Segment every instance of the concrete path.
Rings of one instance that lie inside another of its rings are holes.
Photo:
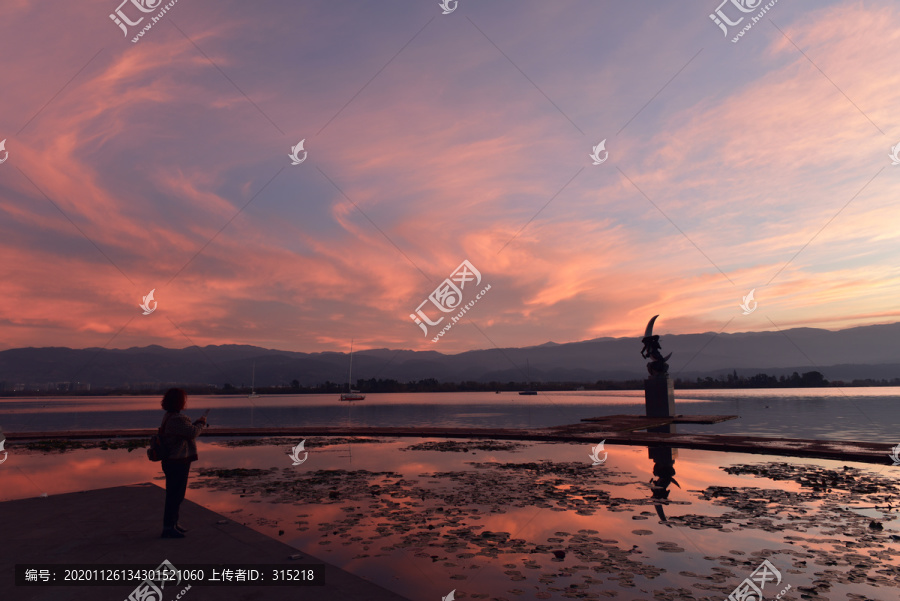
[[[295,568],[300,564],[323,564],[325,586],[303,587],[194,585],[182,597],[183,601],[408,601],[407,599],[275,540],[187,500],[181,506],[181,522],[191,530],[185,539],[161,539],[161,516],[165,494],[164,489],[150,483],[37,498],[0,502],[0,599],[14,601],[125,601],[135,588],[135,584],[105,587],[14,586],[13,564],[37,563],[68,564],[148,564],[155,568],[166,559],[176,567],[189,564],[234,564],[238,563],[279,564],[285,568]],[[163,601],[173,601],[184,587],[165,587]],[[300,554],[300,559],[292,560],[288,556]]]

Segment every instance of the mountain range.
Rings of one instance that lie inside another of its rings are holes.
[[[68,382],[90,383],[93,388],[173,384],[249,386],[255,364],[256,387],[287,385],[296,380],[306,387],[326,382],[347,383],[349,362],[347,353],[330,352],[308,353],[276,350],[244,345],[213,345],[178,349],[153,346],[116,349],[47,347],[0,350],[0,380],[8,391],[16,386]],[[673,353],[669,361],[671,377],[693,379],[737,371],[741,377],[762,373],[779,376],[814,370],[822,372],[828,380],[891,379],[900,376],[900,323],[856,327],[837,331],[807,328],[760,332],[662,335],[660,341],[664,354]],[[604,338],[561,344],[551,342],[533,347],[474,350],[452,355],[433,351],[373,349],[353,353],[353,379],[393,379],[404,382],[434,378],[441,382],[594,382],[598,380],[640,379],[646,376],[645,361],[640,355],[642,337]]]

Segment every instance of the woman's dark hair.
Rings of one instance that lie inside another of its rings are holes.
[[[162,408],[170,412],[180,412],[186,405],[187,395],[183,389],[175,388],[170,388],[165,394],[161,402]]]

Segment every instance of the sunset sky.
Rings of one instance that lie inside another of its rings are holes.
[[[386,347],[456,352],[641,334],[649,317],[658,313],[657,333],[736,332],[808,327],[835,329],[900,320],[900,169],[888,156],[900,141],[900,4],[890,1],[781,0],[735,44],[709,18],[721,0],[670,3],[584,0],[463,0],[446,16],[436,0],[180,0],[135,44],[131,40],[158,10],[144,15],[130,1],[121,12],[142,21],[126,37],[110,17],[122,0],[5,0],[0,11],[0,136],[9,155],[0,170],[0,349],[32,346],[109,347],[245,344],[305,352]],[[425,335],[409,315],[466,259],[481,273],[481,283],[465,285],[463,303],[489,284],[491,288],[437,343],[430,340],[450,318],[428,301],[425,312],[444,321]],[[609,160],[595,166],[588,154],[604,138]],[[294,166],[287,155],[302,138],[308,159]],[[755,288],[756,311],[744,316],[741,299]],[[153,288],[157,306],[148,316],[138,305]]]

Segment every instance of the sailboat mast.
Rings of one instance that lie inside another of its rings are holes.
[[[353,343],[353,339],[351,339],[350,358],[350,364],[348,376],[348,392],[352,392],[352,359]]]
[[[365,399],[365,395],[360,393],[358,390],[354,390],[352,386],[352,364],[353,346],[354,340],[351,338],[350,355],[348,378],[348,391],[345,393],[341,393],[340,398],[341,401],[356,401]]]
[[[256,398],[260,396],[255,391],[255,359],[252,365],[252,369],[251,392],[247,397],[251,399]]]

